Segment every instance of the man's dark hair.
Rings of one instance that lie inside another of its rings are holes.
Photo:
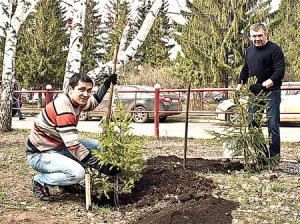
[[[71,86],[74,90],[75,86],[77,86],[79,82],[79,81],[84,82],[92,83],[93,86],[93,81],[88,75],[80,73],[76,73],[70,78],[69,82],[69,86]]]

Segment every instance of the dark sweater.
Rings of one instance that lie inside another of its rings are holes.
[[[271,90],[275,89],[279,89],[282,84],[282,79],[284,78],[285,66],[285,62],[283,52],[279,46],[272,42],[268,41],[263,47],[256,47],[254,44],[247,49],[245,59],[245,63],[243,67],[239,76],[238,83],[246,83],[249,77],[256,76],[257,80],[257,83],[262,83],[268,79],[272,80],[274,84],[270,89]]]

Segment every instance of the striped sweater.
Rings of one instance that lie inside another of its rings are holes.
[[[80,112],[93,110],[102,100],[108,89],[103,84],[95,94],[90,97],[85,106],[77,106],[73,105],[68,95],[69,94],[63,94],[49,104],[40,112],[35,121],[32,129],[29,135],[27,145],[27,150],[34,152],[47,151],[49,150],[67,148],[74,157],[81,161],[90,153],[79,141],[77,128]]]

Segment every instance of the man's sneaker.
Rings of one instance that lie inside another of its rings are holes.
[[[85,193],[85,189],[82,185],[78,184],[72,184],[74,185],[59,186],[59,190],[60,189],[65,192],[70,193],[79,194],[83,194]]]
[[[51,201],[52,199],[51,194],[50,196],[49,188],[42,185],[33,179],[32,182],[32,189],[37,199],[38,198],[39,200],[46,201]]]

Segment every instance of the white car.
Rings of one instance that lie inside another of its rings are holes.
[[[281,111],[280,117],[280,121],[283,122],[300,122],[300,82],[283,82],[282,87],[281,96],[280,113]],[[216,110],[217,114],[216,115],[216,119],[226,121],[230,123],[235,123],[238,117],[238,114],[230,113],[229,112],[233,109],[235,105],[232,99],[227,99],[218,104]],[[285,89],[290,87],[295,88],[299,88],[295,90],[287,90]]]

